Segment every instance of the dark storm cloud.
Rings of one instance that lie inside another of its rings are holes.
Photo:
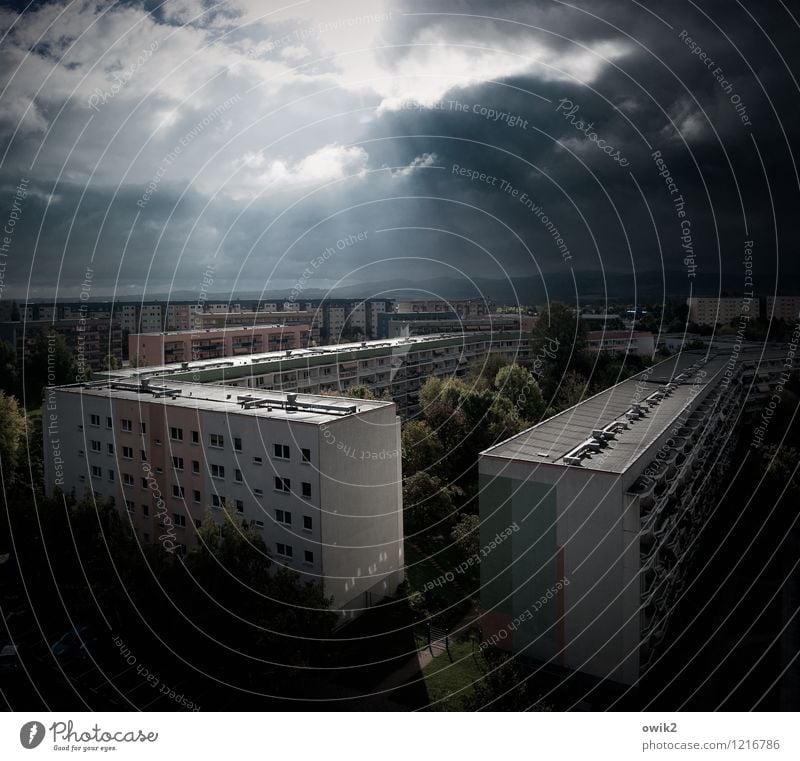
[[[387,21],[367,20],[364,4],[341,4],[338,18],[279,19],[272,27],[262,19],[235,28],[248,12],[235,7],[182,28],[194,5],[155,19],[119,19],[120,28],[141,30],[119,58],[125,62],[150,39],[162,40],[158,54],[86,126],[86,98],[110,81],[85,68],[86,82],[70,79],[69,70],[27,62],[3,95],[8,104],[2,130],[4,197],[36,158],[31,195],[9,270],[16,285],[26,284],[34,259],[33,284],[41,293],[60,270],[63,296],[79,284],[92,250],[99,265],[98,290],[191,290],[204,263],[214,260],[221,288],[290,289],[312,257],[350,235],[367,230],[367,239],[338,249],[308,286],[326,288],[341,279],[373,283],[408,277],[411,257],[414,275],[476,277],[569,276],[570,270],[634,274],[666,271],[669,288],[681,294],[699,280],[737,289],[744,239],[755,240],[758,290],[769,293],[779,272],[783,291],[797,283],[797,234],[791,221],[799,199],[792,114],[798,95],[797,23],[779,2],[747,7],[731,2],[674,3],[592,2],[575,9],[555,2],[407,2],[386,5]],[[174,146],[234,93],[242,100],[212,118],[170,166],[143,209],[136,204]],[[40,27],[4,43],[7,64],[17,63]],[[381,47],[372,59],[356,65],[353,53],[362,37]],[[94,12],[83,8],[85,18],[72,21],[77,34]],[[50,82],[33,98],[50,71]]]

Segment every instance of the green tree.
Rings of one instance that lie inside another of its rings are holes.
[[[427,422],[420,420],[410,420],[404,424],[402,431],[402,458],[404,475],[409,476],[423,470],[434,472],[439,467],[444,454],[444,448],[440,439]]]
[[[463,515],[455,525],[451,532],[451,539],[458,544],[465,557],[472,557],[478,553],[480,540],[479,534],[480,518],[476,515]]]
[[[18,393],[18,378],[17,353],[14,347],[8,342],[4,340],[0,340],[0,388],[7,393]]]
[[[586,348],[585,325],[576,312],[564,304],[554,302],[540,312],[540,316],[531,333],[531,347],[533,356],[542,363],[544,370],[541,377],[543,391],[546,399],[552,399],[563,375],[570,369],[586,370],[587,360],[585,349]]]
[[[533,374],[529,370],[513,363],[504,367],[499,370],[494,381],[494,385],[499,395],[509,401],[521,418],[532,423],[537,422],[544,412],[545,405],[540,388]]]
[[[38,329],[25,359],[25,402],[27,406],[35,406],[41,403],[43,389],[47,385],[61,385],[74,383],[78,374],[77,364],[73,353],[62,335],[54,331],[49,332],[44,329]]]
[[[24,414],[15,398],[0,391],[0,465],[5,483],[12,479],[19,464],[20,455],[24,449],[25,419]]]
[[[453,513],[454,508],[450,490],[444,482],[437,477],[421,471],[403,480],[404,531],[408,534],[419,533],[449,519]]]

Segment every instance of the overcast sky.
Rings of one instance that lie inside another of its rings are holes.
[[[745,241],[752,240],[755,291],[798,290],[798,166],[792,151],[797,133],[799,10],[797,2],[703,2],[435,0],[310,0],[306,2],[169,0],[143,3],[48,2],[6,5],[0,11],[0,213],[5,224],[1,262],[3,297],[69,297],[78,294],[89,270],[92,296],[115,294],[119,298],[200,288],[204,272],[213,267],[215,292],[290,290],[302,277],[305,288],[328,288],[339,282],[385,283],[388,296],[397,278],[423,283],[431,277],[486,278],[554,277],[576,272],[681,272],[687,291],[697,277],[723,273],[745,288]]]

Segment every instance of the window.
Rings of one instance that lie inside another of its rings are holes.
[[[170,439],[174,441],[183,441],[183,429],[178,427],[170,427]]]
[[[199,519],[194,519],[194,524],[196,529],[200,529],[202,525],[202,521]]]
[[[235,505],[237,512],[242,513],[244,512],[244,505],[243,500],[239,499],[235,500]]]
[[[279,459],[290,459],[290,450],[288,445],[280,444],[274,444],[274,456]]]
[[[290,479],[277,476],[275,478],[275,489],[278,491],[286,492],[286,493],[290,492]]]
[[[123,485],[133,487],[135,484],[135,480],[133,476],[129,474],[125,473],[122,475],[123,481]]]
[[[191,439],[193,444],[199,444],[199,432],[193,429],[192,433],[192,437]]]
[[[311,484],[307,482],[302,482],[301,484],[302,492],[302,496],[305,498],[311,498]]]
[[[93,478],[101,478],[102,476],[102,469],[98,466],[92,466],[91,469],[91,474]]]
[[[234,437],[233,441],[234,443],[234,449],[237,453],[242,451],[242,439],[239,437]]]
[[[239,483],[243,483],[243,478],[242,471],[239,469],[235,469],[234,474],[234,480]]]
[[[193,490],[193,500],[196,504],[201,502],[201,492],[198,490]]]
[[[263,490],[259,488],[255,488],[257,489],[254,489],[254,495],[258,498],[264,497],[263,496]]]
[[[200,465],[199,461],[193,460],[192,463],[192,470],[193,474],[199,474],[200,472]]]
[[[183,498],[185,493],[185,488],[178,485],[172,485],[172,496],[176,498]]]
[[[122,432],[132,432],[132,420],[121,418]]]
[[[292,546],[286,544],[280,543],[276,544],[277,555],[286,558],[293,558],[293,550]]]
[[[135,511],[135,505],[134,501],[130,500],[125,500],[126,509],[128,513],[134,513]]]
[[[109,469],[108,472],[108,480],[112,483],[115,479],[115,472],[113,469]]]
[[[183,457],[173,456],[172,459],[173,468],[176,470],[183,471],[184,467],[184,461]]]
[[[224,436],[219,434],[210,434],[209,438],[210,442],[210,446],[216,448],[224,448]]]
[[[97,440],[90,440],[91,450],[95,452],[100,452],[101,450],[101,442]]]
[[[161,446],[162,444],[161,440],[160,438],[156,438],[155,437],[154,442],[156,446]]]
[[[306,550],[304,552],[304,562],[307,564],[312,565],[314,561],[314,556],[312,551]]]
[[[182,514],[174,513],[173,516],[173,522],[176,527],[185,527],[186,523],[186,516]]]
[[[125,445],[122,449],[122,455],[124,459],[133,460],[133,448]]]
[[[90,423],[92,426],[99,427],[100,425],[100,416],[96,414],[91,414],[90,417]]]
[[[114,446],[112,443],[108,443],[107,446],[107,452],[110,456],[114,454]]]
[[[212,496],[212,506],[216,508],[220,508],[224,506],[225,498],[224,496],[214,493]]]
[[[261,466],[263,461],[261,457],[254,456],[253,459],[253,465],[257,465]]]
[[[78,449],[78,456],[80,457],[84,457],[84,450],[80,449],[79,451]]]
[[[146,423],[142,421],[141,421],[139,425],[141,434],[146,434]]]
[[[146,503],[141,505],[142,509],[142,513],[145,517],[149,516],[149,507]]]
[[[301,458],[303,463],[311,463],[311,453],[310,449],[304,448],[301,451]]]
[[[147,455],[145,450],[141,450],[140,453],[142,462],[147,462]]]
[[[224,479],[225,475],[225,470],[224,466],[215,464],[210,465],[212,479],[213,478]]]
[[[311,516],[303,516],[303,531],[311,531],[313,523]]]
[[[141,488],[143,489],[147,489],[148,487],[148,479],[142,476],[141,481]]]
[[[106,426],[109,430],[113,428],[113,421],[111,417],[107,417],[106,422]]]
[[[251,522],[251,526],[256,528],[259,529],[263,529],[264,527],[264,522],[260,520],[254,520],[252,521]]]
[[[276,509],[276,522],[286,526],[291,526],[292,521],[291,512],[279,509]]]

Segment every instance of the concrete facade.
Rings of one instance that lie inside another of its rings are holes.
[[[45,405],[45,481],[50,495],[56,486],[81,498],[87,490],[98,499],[111,499],[129,521],[140,542],[159,545],[168,553],[195,545],[198,530],[206,520],[222,521],[224,505],[235,518],[246,521],[262,535],[276,567],[287,566],[309,580],[320,581],[343,617],[351,617],[394,591],[403,578],[400,425],[394,403],[308,395],[242,394],[224,386],[170,383],[170,387],[147,383],[95,383],[48,389]],[[54,458],[53,436],[76,445],[60,448]]]

